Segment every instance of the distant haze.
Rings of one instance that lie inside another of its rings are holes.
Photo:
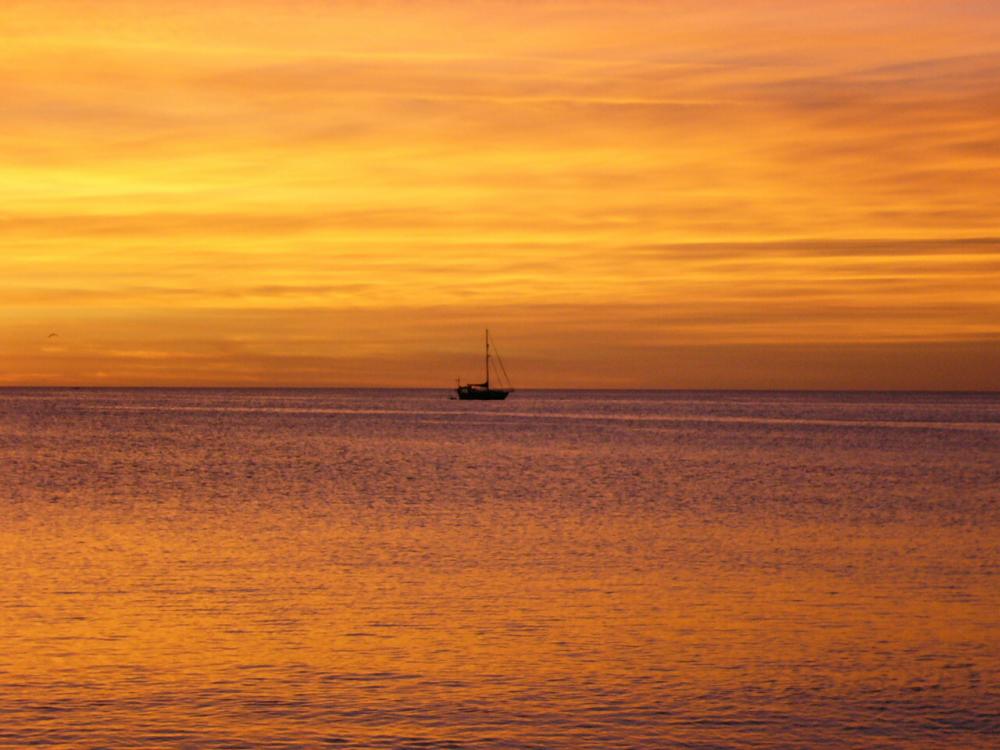
[[[313,0],[12,1],[0,6],[0,97],[0,384],[440,386],[481,377],[482,328],[492,329],[516,387],[1000,389],[1000,5],[966,0],[669,2],[605,1],[343,3]]]

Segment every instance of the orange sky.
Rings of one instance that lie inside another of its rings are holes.
[[[518,386],[1000,389],[1000,5],[988,0],[838,0],[445,2],[297,0],[4,0],[0,13],[0,384],[381,385],[449,386],[456,376],[478,378],[481,330],[490,324]]]

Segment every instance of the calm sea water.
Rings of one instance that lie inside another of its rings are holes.
[[[444,391],[4,390],[0,392],[0,746],[208,748],[276,747],[553,748],[996,748],[1000,723],[1000,395],[522,392],[503,403],[450,402]]]

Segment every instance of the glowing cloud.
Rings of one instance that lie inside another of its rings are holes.
[[[244,0],[207,4],[190,0],[67,2],[6,2],[0,10],[0,96],[5,104],[0,129],[0,383],[448,385],[457,372],[475,373],[480,329],[490,323],[524,386],[997,388],[1000,360],[1000,213],[1000,7],[983,2],[612,2],[608,1],[368,3]]]

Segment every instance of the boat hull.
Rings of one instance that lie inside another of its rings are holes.
[[[505,400],[509,394],[509,390],[495,389],[474,389],[466,387],[458,387],[457,392],[459,400]]]

